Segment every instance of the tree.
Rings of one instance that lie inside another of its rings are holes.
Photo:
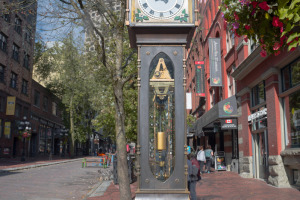
[[[134,50],[129,49],[129,42],[126,40],[127,32],[125,25],[125,11],[126,1],[124,0],[114,2],[99,0],[91,0],[87,1],[83,0],[53,0],[53,6],[55,2],[56,9],[52,12],[51,16],[58,16],[67,20],[72,20],[77,23],[84,25],[86,32],[90,37],[91,42],[94,46],[97,57],[100,62],[98,68],[94,71],[106,71],[110,79],[109,81],[113,94],[114,103],[113,103],[115,115],[115,134],[118,156],[118,164],[117,169],[118,173],[121,199],[131,199],[131,194],[128,174],[127,163],[125,127],[125,113],[126,111],[124,107],[124,87],[126,83],[136,76],[136,69],[133,69],[129,63],[134,60]],[[121,9],[115,11],[112,9],[116,8],[110,4],[114,3],[119,4]],[[100,16],[102,20],[101,24],[98,18],[90,15],[96,12],[96,16]]]

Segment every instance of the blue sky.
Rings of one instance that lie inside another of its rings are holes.
[[[78,40],[82,40],[83,43],[84,39],[84,33],[82,32],[83,28],[79,27],[74,24],[67,24],[68,20],[66,18],[65,20],[61,18],[53,17],[55,18],[44,17],[47,16],[52,15],[56,16],[58,15],[57,10],[59,9],[53,7],[55,0],[39,0],[38,3],[38,14],[37,18],[36,37],[36,41],[42,41],[46,43],[52,43],[55,41],[60,41],[65,37],[72,32],[73,32],[74,36],[74,38],[78,38]]]

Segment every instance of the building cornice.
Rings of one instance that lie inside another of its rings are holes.
[[[264,57],[260,56],[261,48],[256,48],[243,62],[239,65],[235,71],[231,74],[233,78],[237,80],[241,80],[248,74],[253,70],[261,63],[268,58],[268,56]]]
[[[235,95],[238,97],[240,97],[246,94],[246,93],[250,93],[250,91],[251,91],[249,87],[246,87],[244,88]]]

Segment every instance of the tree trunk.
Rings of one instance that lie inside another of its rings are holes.
[[[120,194],[120,199],[123,200],[130,200],[132,199],[131,195],[130,184],[128,174],[128,170],[126,144],[125,130],[124,123],[125,117],[123,101],[123,96],[122,85],[119,83],[115,85],[114,90],[115,97],[116,121],[116,133],[117,155],[117,167],[118,179]]]
[[[74,142],[75,138],[74,127],[74,121],[73,106],[73,96],[71,96],[70,101],[69,107],[70,111],[70,132],[71,136],[70,151],[70,155],[72,159],[74,156]]]

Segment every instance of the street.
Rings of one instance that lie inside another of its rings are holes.
[[[99,183],[99,172],[98,174],[99,167],[92,167],[82,168],[81,160],[73,162],[65,163],[61,164],[16,171],[0,174],[0,200],[7,200],[55,200],[84,199],[88,192],[92,189],[95,184]]]

